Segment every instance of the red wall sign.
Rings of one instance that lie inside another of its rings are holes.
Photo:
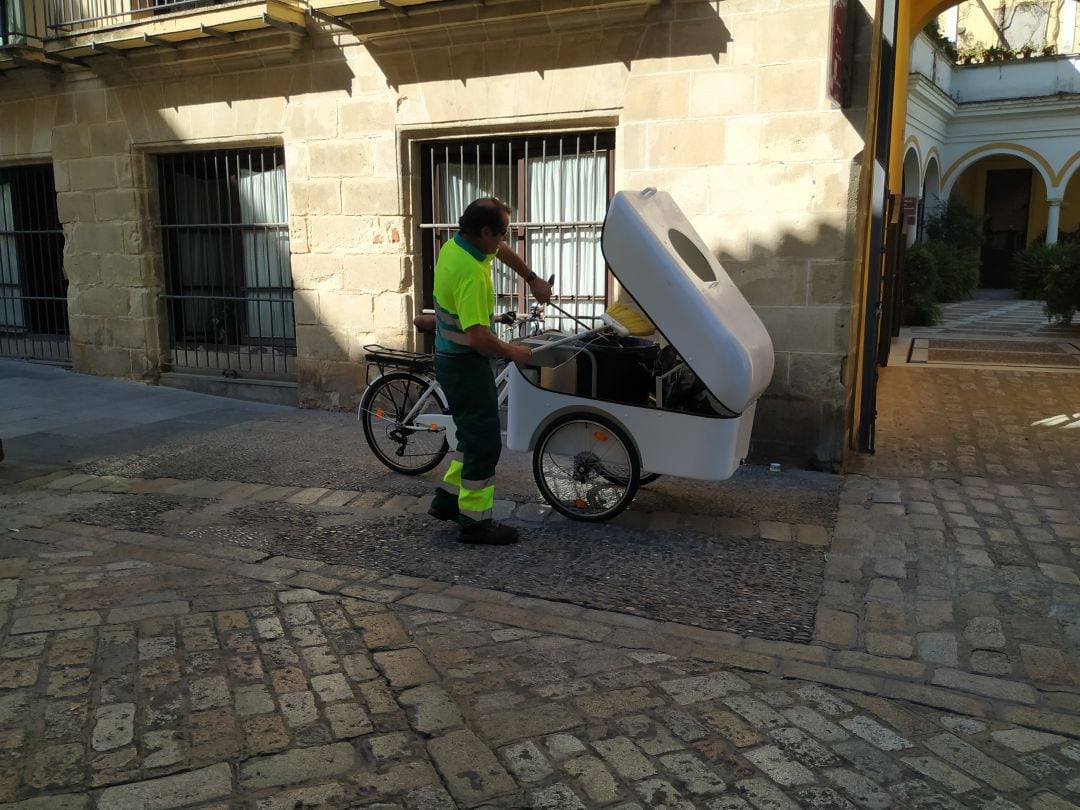
[[[830,96],[837,106],[843,106],[845,98],[846,62],[848,51],[847,43],[848,13],[848,0],[833,0],[830,23],[830,51],[828,84]]]

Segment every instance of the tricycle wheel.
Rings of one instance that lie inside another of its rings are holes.
[[[622,512],[632,501],[639,483],[640,463],[635,449],[623,430],[610,419],[593,414],[575,413],[562,416],[546,427],[537,442],[533,457],[534,478],[543,497],[559,513],[573,520],[592,522],[607,520]]]
[[[639,487],[647,486],[660,478],[662,474],[644,471],[641,471],[639,477]],[[605,473],[605,477],[610,477],[620,481],[619,477],[611,473]]]

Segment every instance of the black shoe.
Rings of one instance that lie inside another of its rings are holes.
[[[449,508],[439,506],[433,503],[427,511],[427,514],[441,521],[457,521],[459,514],[459,508],[455,505]]]
[[[491,545],[507,545],[515,543],[519,540],[519,533],[515,528],[489,520],[485,520],[468,526],[462,526],[457,541],[468,544]]]

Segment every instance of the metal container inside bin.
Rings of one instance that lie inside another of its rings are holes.
[[[647,406],[653,388],[655,368],[659,347],[654,341],[642,338],[611,336],[588,343],[587,349],[579,353],[576,364],[577,395],[593,397],[608,401]]]
[[[562,393],[573,394],[577,392],[577,359],[574,353],[561,350],[553,350],[550,357],[554,362],[541,368],[539,384],[542,388]]]

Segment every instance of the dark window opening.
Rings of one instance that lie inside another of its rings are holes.
[[[275,147],[166,155],[159,156],[162,246],[166,280],[165,293],[174,366],[231,370],[276,376],[291,374],[290,357],[295,355],[295,332],[284,157],[283,147]]]
[[[58,217],[53,170],[51,164],[0,168],[0,355],[65,362],[70,360],[68,340],[67,283],[63,269],[64,236]]]

